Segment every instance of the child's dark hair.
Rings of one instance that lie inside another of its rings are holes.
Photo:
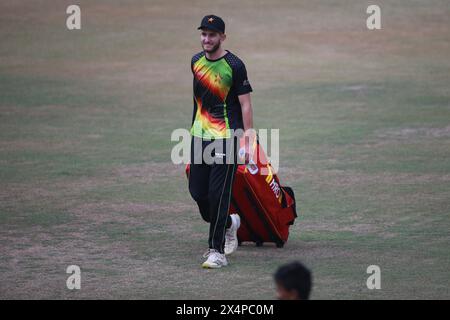
[[[294,290],[297,292],[299,298],[303,300],[307,300],[310,294],[312,283],[312,278],[311,273],[304,265],[297,261],[279,267],[274,276],[275,282],[289,291]]]

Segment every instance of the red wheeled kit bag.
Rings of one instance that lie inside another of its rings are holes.
[[[295,199],[294,193],[290,187],[280,185],[279,179],[268,161],[264,152],[257,139],[253,147],[254,151],[247,165],[242,164],[238,166],[234,179],[232,195],[229,212],[229,214],[235,213],[239,214],[241,221],[241,225],[238,231],[238,239],[240,246],[242,242],[254,242],[257,246],[261,246],[265,242],[274,242],[278,248],[283,247],[289,236],[289,228],[297,217]],[[189,175],[189,163],[186,168],[186,174]],[[243,141],[241,138],[241,146]]]

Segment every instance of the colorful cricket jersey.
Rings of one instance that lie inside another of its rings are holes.
[[[247,78],[247,73],[244,63],[236,56],[227,50],[227,53],[222,57],[216,60],[209,60],[203,51],[192,56],[191,67],[193,74],[194,107],[191,131],[193,136],[209,139],[213,139],[230,138],[230,134],[229,129],[244,129],[243,124],[241,107],[238,96],[251,92],[252,88]]]

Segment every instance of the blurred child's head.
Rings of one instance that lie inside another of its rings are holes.
[[[310,293],[312,284],[311,273],[308,269],[299,262],[294,262],[287,264],[280,267],[279,268],[274,275],[274,279],[277,287],[277,298],[281,300],[308,300]]]

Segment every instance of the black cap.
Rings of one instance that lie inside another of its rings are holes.
[[[225,24],[223,20],[219,17],[214,15],[207,15],[202,19],[200,27],[197,28],[200,29],[207,29],[223,33],[225,33]]]

